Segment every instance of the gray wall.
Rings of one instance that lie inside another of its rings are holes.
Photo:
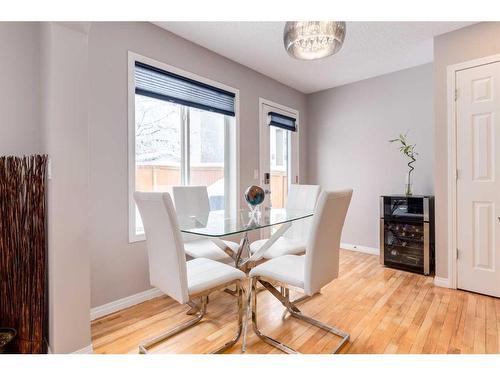
[[[416,143],[419,155],[414,174],[414,194],[431,194],[434,190],[433,172],[434,154],[433,81],[433,72],[432,63],[421,66],[373,78],[313,94],[307,96],[308,123],[308,182],[320,184],[324,190],[346,187],[354,188],[354,192],[343,233],[342,242],[350,244],[379,248],[379,195],[384,194],[403,194],[407,168],[405,159],[400,155],[395,144],[388,143],[389,139],[397,137],[399,133],[409,131],[408,136],[411,142]]]
[[[145,242],[128,244],[127,118],[127,51],[132,51],[231,86],[240,89],[240,198],[244,188],[257,182],[253,177],[253,170],[258,168],[258,104],[259,96],[299,110],[301,119],[306,119],[305,95],[243,66],[148,23],[137,23],[106,22],[92,24],[89,36],[90,97],[89,110],[89,153],[90,161],[89,190],[90,204],[89,237],[91,253],[91,305],[96,306],[149,289]],[[306,155],[306,140],[307,122],[301,121],[301,155]],[[301,179],[305,178],[305,164],[301,164]]]
[[[435,63],[375,78],[306,96],[266,77],[147,23],[93,23],[87,40],[88,29],[72,24],[45,27],[41,42],[39,23],[0,23],[0,44],[4,53],[0,66],[10,72],[4,76],[0,90],[0,154],[19,154],[46,151],[52,155],[54,180],[50,182],[50,209],[51,273],[52,286],[51,345],[56,352],[68,352],[89,344],[88,318],[89,250],[91,266],[92,306],[96,306],[149,288],[144,243],[128,244],[127,223],[127,51],[131,50],[240,89],[241,135],[241,189],[253,182],[253,169],[258,168],[258,96],[301,110],[301,180],[321,184],[324,188],[353,187],[355,192],[342,242],[378,247],[378,194],[402,192],[406,167],[394,146],[386,142],[399,132],[410,129],[410,138],[418,144],[421,159],[416,163],[415,192],[432,193],[435,179],[437,218],[437,276],[447,277],[447,159],[446,106],[446,65],[500,53],[500,23],[481,23],[437,37],[434,44]],[[66,66],[76,66],[80,76],[72,77]],[[87,106],[84,95],[90,89],[87,114],[83,113]],[[42,84],[44,96],[40,98]]]
[[[490,22],[486,23],[480,23],[439,36],[434,39],[435,112],[435,148],[436,152],[435,163],[436,209],[436,275],[444,278],[448,278],[448,225],[447,214],[448,210],[447,177],[447,144],[448,140],[447,127],[447,84],[446,67],[461,62],[500,53],[500,22]]]
[[[0,47],[2,54],[0,61],[0,70],[2,74],[0,89],[0,155],[17,155],[38,153],[40,149],[40,70],[39,63],[40,59],[39,24],[35,23],[0,22]]]

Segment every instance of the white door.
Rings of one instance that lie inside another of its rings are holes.
[[[278,208],[284,208],[290,183],[298,183],[298,140],[299,116],[298,111],[261,99],[260,106],[260,184],[267,192],[265,201],[263,205],[264,209],[269,207]],[[291,131],[278,127],[269,125],[270,113],[276,113],[296,120],[295,123],[297,131]]]
[[[500,62],[496,62],[456,72],[456,85],[457,91],[456,108],[457,130],[457,167],[458,171],[457,188],[457,243],[458,247],[457,274],[458,288],[494,296],[500,297]]]

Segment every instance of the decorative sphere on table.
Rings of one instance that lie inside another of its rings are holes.
[[[246,189],[244,196],[248,204],[252,206],[256,206],[261,205],[265,198],[265,193],[263,189],[259,186],[255,185],[252,185]]]

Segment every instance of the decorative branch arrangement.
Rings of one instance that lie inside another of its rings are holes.
[[[412,195],[412,189],[411,174],[415,168],[412,164],[416,162],[416,157],[418,154],[415,150],[416,144],[409,144],[407,137],[407,133],[403,134],[399,134],[398,138],[393,139],[389,140],[390,144],[396,142],[400,144],[399,150],[401,153],[403,155],[410,159],[410,160],[407,164],[409,168],[408,175],[407,173],[407,178],[405,190],[405,195]]]
[[[12,351],[22,353],[46,353],[44,338],[46,334],[46,239],[45,204],[47,155],[34,155],[22,157],[0,157],[0,326],[14,328],[18,334],[12,345]]]

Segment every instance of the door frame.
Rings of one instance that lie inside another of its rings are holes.
[[[296,121],[296,144],[291,146],[296,146],[296,161],[297,165],[295,166],[292,165],[296,172],[296,183],[300,183],[300,116],[300,112],[297,110],[261,97],[259,97],[259,119],[258,123],[259,133],[259,150],[258,154],[259,158],[259,178],[258,176],[259,185],[261,185],[263,181],[263,176],[264,164],[265,160],[263,160],[261,151],[264,146],[264,138],[262,132],[262,126],[261,122],[262,118],[262,108],[264,104],[291,113],[295,115]],[[292,182],[294,179],[292,176]]]
[[[467,61],[447,66],[447,124],[448,144],[447,149],[448,163],[447,178],[448,208],[447,217],[449,226],[448,229],[448,280],[440,280],[439,284],[448,284],[443,286],[447,286],[453,289],[457,289],[458,282],[457,255],[457,206],[458,202],[457,193],[457,183],[459,176],[459,172],[457,168],[457,129],[456,102],[458,93],[456,91],[456,73],[460,71],[484,65],[500,62],[500,54],[493,55]]]

